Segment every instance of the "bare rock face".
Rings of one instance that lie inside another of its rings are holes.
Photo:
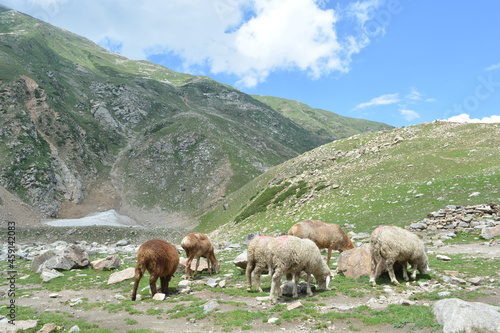
[[[235,266],[242,268],[242,269],[246,269],[247,263],[247,252],[245,249],[245,251],[236,257],[233,262]]]
[[[482,229],[481,237],[488,240],[500,236],[500,225],[498,225],[494,227],[489,227]]]
[[[96,270],[101,271],[106,270],[110,270],[115,269],[119,267],[121,263],[121,261],[120,257],[116,254],[104,258],[95,260],[91,262],[91,266]]]

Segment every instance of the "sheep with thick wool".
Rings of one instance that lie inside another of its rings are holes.
[[[188,258],[186,265],[185,271],[186,279],[190,280],[196,277],[198,270],[200,259],[201,256],[207,259],[208,273],[211,274],[213,273],[218,274],[220,267],[220,263],[216,258],[213,245],[210,239],[206,234],[198,233],[190,233],[183,238],[181,242],[181,246],[185,251]],[[194,258],[196,258],[195,271],[192,278],[191,274],[191,264]]]
[[[159,239],[153,239],[147,241],[140,246],[138,252],[138,259],[135,271],[134,283],[131,300],[135,301],[139,283],[146,270],[150,273],[150,277],[149,281],[152,297],[157,293],[156,281],[160,278],[161,284],[161,293],[168,294],[168,285],[179,264],[179,254],[176,247],[172,244],[166,241]]]
[[[400,263],[403,267],[403,274],[405,281],[408,281],[407,263],[414,269],[411,276],[412,280],[416,279],[417,270],[422,274],[426,273],[428,269],[428,260],[423,242],[416,234],[397,226],[382,226],[375,229],[372,233],[370,238],[371,250],[371,263],[370,282],[372,286],[376,286],[376,279],[381,273],[384,267],[388,272],[391,280],[395,285],[399,285],[394,272],[394,263]]]
[[[339,225],[331,223],[327,223],[317,220],[305,220],[295,224],[289,229],[288,234],[301,238],[306,238],[311,240],[316,244],[319,249],[328,249],[327,258],[327,264],[330,268],[330,262],[332,250],[342,252],[346,250],[352,249],[355,247],[348,235],[343,231]]]
[[[268,245],[275,237],[261,235],[263,236],[258,236],[252,239],[249,244],[247,250],[247,259],[246,274],[248,286],[247,290],[250,291],[252,290],[252,272],[254,278],[256,290],[262,293],[262,289],[260,285],[260,276],[262,271],[267,268],[269,272],[269,276],[272,277],[272,266],[270,262],[270,253],[268,249]]]
[[[324,290],[329,290],[328,286],[331,272],[328,266],[322,258],[320,251],[314,242],[308,239],[304,239],[293,236],[281,236],[272,240],[268,246],[273,273],[270,295],[271,304],[276,304],[278,297],[281,293],[281,279],[284,274],[292,274],[294,285],[292,295],[294,297],[298,297],[297,287],[300,274],[302,271],[306,273],[307,287],[307,296],[313,296],[310,285],[311,273],[315,278],[319,289]]]

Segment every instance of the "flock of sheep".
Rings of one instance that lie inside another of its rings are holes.
[[[281,294],[280,286],[283,275],[294,280],[293,297],[298,297],[297,287],[299,278],[304,278],[307,282],[307,296],[312,296],[310,284],[313,275],[320,290],[327,290],[331,277],[330,262],[332,249],[341,252],[355,247],[347,234],[337,225],[314,220],[305,220],[292,226],[287,235],[275,237],[269,236],[257,236],[248,244],[246,274],[248,286],[248,291],[252,291],[252,275],[257,290],[262,291],[260,284],[260,273],[267,269],[272,280],[271,285],[270,298],[271,304],[276,304],[278,298]],[[391,281],[395,284],[399,284],[394,274],[394,264],[402,264],[404,280],[408,281],[407,265],[409,264],[413,270],[411,277],[415,281],[417,269],[421,274],[427,273],[428,261],[423,242],[412,232],[396,226],[381,226],[373,231],[370,238],[371,263],[370,282],[372,286],[376,286],[375,280],[384,270],[388,271]],[[139,249],[133,290],[131,299],[135,300],[139,282],[146,270],[150,273],[150,290],[153,297],[157,292],[156,280],[161,279],[161,293],[168,294],[168,285],[179,263],[179,252],[173,244],[159,239],[152,239],[142,244]],[[200,233],[190,233],[182,239],[181,246],[186,252],[187,259],[185,274],[187,280],[196,277],[200,256],[207,259],[209,274],[218,273],[220,265],[214,254],[214,248],[208,236]],[[191,263],[195,257],[197,261],[194,276],[191,276]],[[327,261],[324,261],[320,250],[328,249]]]

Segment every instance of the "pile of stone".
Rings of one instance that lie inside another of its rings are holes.
[[[422,221],[410,224],[410,228],[414,230],[444,230],[451,229],[456,230],[481,229],[495,227],[500,225],[500,205],[495,203],[488,203],[490,204],[474,205],[449,205],[445,208],[428,214],[427,218],[423,219]]]

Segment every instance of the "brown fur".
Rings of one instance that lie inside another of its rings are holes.
[[[218,273],[220,267],[220,263],[216,258],[214,252],[214,248],[208,236],[204,234],[200,233],[191,233],[186,235],[181,242],[181,246],[185,251],[188,258],[185,271],[186,279],[190,280],[191,279],[196,277],[199,264],[200,257],[203,257],[207,259],[208,271],[209,274]],[[195,276],[191,277],[191,264],[194,258],[196,258],[196,263],[194,275]]]
[[[330,266],[330,262],[332,250],[336,250],[340,252],[354,248],[354,245],[348,235],[336,224],[327,223],[316,220],[304,220],[292,226],[288,232],[288,235],[292,235],[301,238],[307,238],[312,240],[317,245],[320,250],[326,248],[328,249],[327,260],[327,265]]]
[[[157,292],[156,282],[160,277],[161,285],[160,291],[166,295],[168,292],[168,285],[179,264],[179,254],[176,247],[170,243],[160,239],[153,239],[147,241],[141,245],[138,251],[138,260],[135,270],[134,285],[131,299],[135,302],[138,286],[141,278],[146,270],[150,273],[150,290],[153,297]]]

